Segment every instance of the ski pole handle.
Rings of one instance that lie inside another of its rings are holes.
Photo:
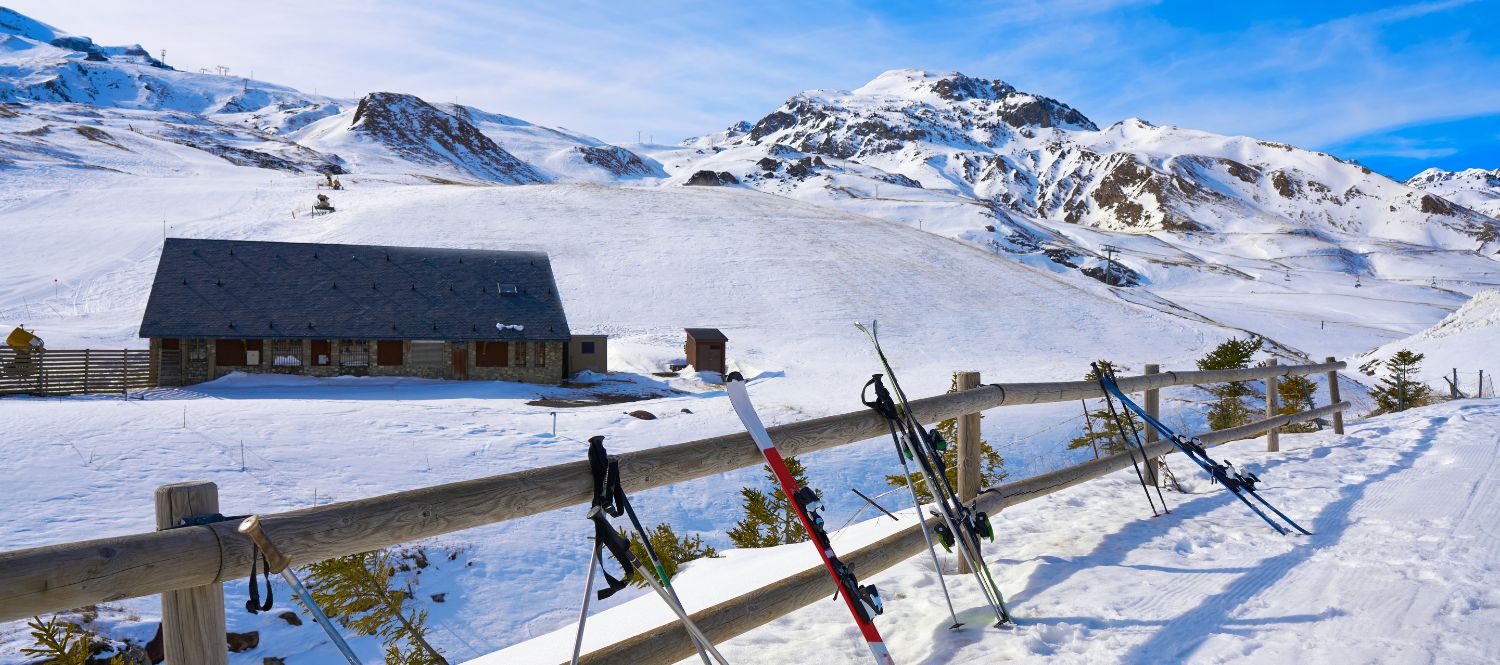
[[[291,559],[276,547],[265,534],[260,524],[258,515],[251,515],[239,524],[237,531],[251,539],[264,555],[272,573],[280,573],[290,565]]]

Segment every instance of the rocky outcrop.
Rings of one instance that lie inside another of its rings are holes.
[[[446,166],[480,180],[508,184],[531,184],[545,182],[546,178],[529,165],[509,153],[463,118],[442,111],[413,95],[377,91],[361,99],[352,119],[350,130],[383,147],[400,158],[417,164]]]

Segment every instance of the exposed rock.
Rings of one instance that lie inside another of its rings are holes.
[[[709,170],[700,170],[692,175],[685,184],[689,186],[718,186],[732,184],[738,184],[739,180],[733,175],[727,172],[716,172]]]
[[[1452,215],[1455,211],[1452,205],[1443,199],[1429,194],[1422,196],[1420,201],[1421,207],[1421,211],[1428,214],[1447,215]]]
[[[448,166],[481,180],[510,184],[544,183],[547,179],[530,166],[506,151],[463,118],[442,111],[413,95],[385,92],[374,92],[361,99],[352,119],[350,130],[380,144],[406,160],[422,164]]]
[[[446,599],[446,592],[442,593],[435,593],[430,596],[431,600],[436,603],[444,603]]]
[[[616,146],[580,146],[573,148],[581,155],[585,162],[599,167],[616,176],[646,176],[653,175],[656,171],[652,167],[645,163],[640,156],[624,148]]]
[[[298,614],[292,611],[284,611],[277,616],[291,626],[299,626],[303,624],[303,622]]]
[[[242,633],[229,632],[225,634],[229,651],[233,653],[238,653],[250,650],[256,648],[259,643],[259,631],[251,631]]]
[[[631,416],[643,420],[654,420],[658,417],[650,412],[643,410],[637,410],[627,413]]]
[[[281,657],[264,657],[262,661],[262,665],[285,665],[285,659]]]

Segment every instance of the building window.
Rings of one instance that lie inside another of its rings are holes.
[[[516,345],[516,367],[526,367],[528,362],[529,343],[525,342],[518,342]]]
[[[404,343],[400,340],[381,340],[377,342],[377,364],[381,366],[399,366],[404,364]]]
[[[262,340],[228,339],[218,339],[215,345],[215,365],[226,367],[247,366],[259,366],[261,362]]]
[[[330,341],[325,339],[311,340],[311,364],[315,366],[329,366],[332,362],[332,345]]]
[[[535,355],[534,365],[537,367],[546,367],[546,343],[542,342],[534,343]]]
[[[208,358],[208,348],[207,341],[202,339],[191,339],[186,341],[187,360],[199,362],[206,362]]]
[[[581,342],[581,354],[591,355],[596,353],[596,343],[592,341]]]
[[[446,343],[441,341],[411,341],[408,364],[427,366],[441,366],[448,362],[446,355]]]
[[[302,353],[302,342],[298,340],[272,340],[271,358],[273,366],[286,367],[298,367],[303,364]]]
[[[339,365],[347,367],[360,367],[369,365],[369,349],[367,340],[342,340],[340,344],[340,354]]]
[[[509,344],[505,342],[487,342],[482,341],[476,342],[475,365],[479,367],[509,367]]]

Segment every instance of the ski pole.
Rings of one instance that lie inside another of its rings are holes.
[[[578,665],[588,609],[590,603],[595,575],[600,556],[600,546],[596,543],[592,550],[578,623],[578,627],[570,665]]]
[[[362,665],[362,663],[313,599],[310,593],[291,569],[291,558],[280,551],[269,539],[261,527],[258,516],[252,515],[242,521],[237,529],[240,534],[246,535],[265,556],[271,572],[279,573],[297,595],[305,604],[315,619],[323,628],[331,640],[351,665]]]

